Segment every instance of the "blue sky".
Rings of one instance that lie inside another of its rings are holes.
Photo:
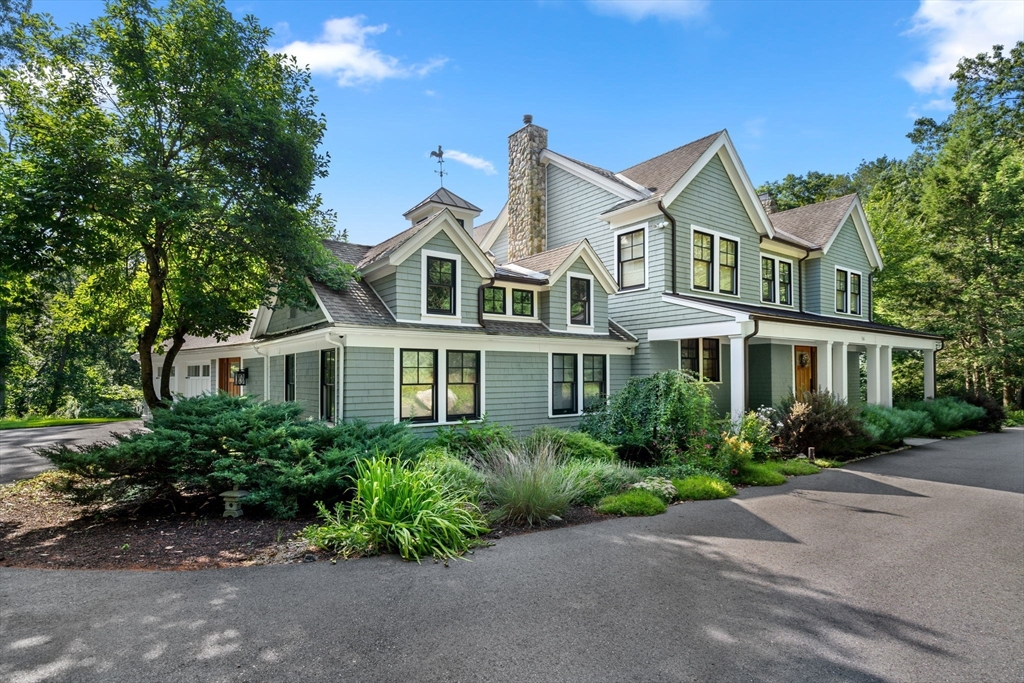
[[[354,242],[373,244],[406,227],[400,215],[439,186],[428,152],[442,144],[447,151],[445,186],[485,210],[479,221],[493,218],[506,198],[507,136],[519,127],[526,112],[547,129],[552,150],[616,171],[726,127],[755,185],[791,173],[851,171],[862,159],[907,155],[912,148],[905,136],[917,115],[945,117],[952,90],[945,78],[960,57],[1024,38],[1024,2],[657,2],[641,0],[630,2],[267,2],[226,0],[235,15],[253,14],[277,32],[271,46],[295,54],[314,69],[314,82],[328,126],[324,147],[332,159],[330,176],[317,187]],[[34,10],[50,13],[61,24],[85,21],[102,12],[102,3],[36,0]]]

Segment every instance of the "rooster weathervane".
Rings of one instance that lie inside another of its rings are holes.
[[[448,174],[443,170],[444,157],[443,149],[441,145],[439,145],[436,151],[430,151],[430,157],[437,158],[437,163],[440,168],[434,172],[439,175],[441,182],[441,187],[443,187],[443,177]]]

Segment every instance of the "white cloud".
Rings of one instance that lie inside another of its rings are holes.
[[[961,58],[973,57],[982,52],[991,52],[993,45],[1002,44],[1008,49],[1024,37],[1024,3],[1017,0],[923,0],[912,20],[913,25],[905,34],[923,36],[927,42],[927,61],[915,64],[902,75],[914,89],[920,92],[942,92],[954,87],[949,78]]]
[[[763,135],[765,126],[767,119],[763,117],[758,117],[744,122],[744,129],[748,136],[752,138],[759,138]]]
[[[368,37],[385,33],[388,25],[364,25],[365,17],[359,16],[331,19],[324,23],[322,35],[316,42],[296,41],[274,51],[295,56],[300,65],[308,65],[313,73],[326,74],[336,77],[339,85],[344,87],[372,83],[394,78],[422,77],[439,68],[447,62],[447,58],[435,58],[421,64],[403,64],[398,58],[384,54],[368,45]]]
[[[703,17],[709,4],[709,0],[589,0],[590,7],[595,11],[601,14],[613,16],[623,16],[632,21],[637,22],[647,18],[656,18],[660,20],[669,20],[680,21]]]
[[[449,159],[466,165],[477,170],[483,171],[487,175],[494,175],[496,172],[494,165],[489,161],[477,156],[456,150],[446,150],[444,153],[446,161]]]

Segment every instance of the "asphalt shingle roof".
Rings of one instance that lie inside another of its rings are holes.
[[[633,192],[638,191],[635,187],[624,181],[613,172],[608,170],[579,160],[560,153],[557,154],[593,172],[626,188]]]
[[[657,194],[664,194],[689,170],[700,157],[724,131],[719,131],[712,134],[635,165],[620,172],[624,176]]]
[[[822,248],[841,226],[841,222],[846,215],[857,195],[851,194],[845,196],[781,212],[768,214],[773,227],[783,238],[794,237],[817,248]]]
[[[564,262],[579,245],[583,241],[580,240],[555,249],[548,250],[510,263],[540,273],[549,274],[561,266]]]
[[[359,262],[355,265],[361,269],[388,255],[414,236],[431,222],[442,211],[438,211],[423,219],[404,231],[397,234],[378,244],[371,247],[367,247],[367,251]]]

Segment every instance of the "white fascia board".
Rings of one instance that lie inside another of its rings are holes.
[[[678,298],[666,295],[662,295],[662,302],[712,313],[732,318],[737,322],[746,322],[750,320],[750,315],[746,313],[734,310],[721,306],[715,305],[714,302],[706,301],[697,302],[690,300],[682,300]]]
[[[506,202],[488,230],[480,244],[480,249],[486,252],[490,250],[503,230],[507,227],[508,215],[508,203]]]
[[[848,329],[762,320],[759,324],[758,338],[805,342],[819,342],[824,341],[843,342],[856,345],[881,345],[902,349],[933,350],[941,348],[941,340],[905,336],[893,333]]]
[[[649,189],[620,173],[614,173],[615,177],[637,190],[643,196],[649,197],[653,194]]]
[[[439,214],[433,221],[397,249],[385,259],[388,264],[396,267],[425,245],[432,238],[443,231],[454,242],[456,246],[482,278],[488,279],[494,276],[495,268],[478,244],[470,237],[468,232],[457,223],[453,214],[447,209]]]
[[[637,343],[611,341],[606,334],[590,338],[584,334],[574,334],[569,337],[527,337],[508,335],[490,335],[452,331],[436,331],[413,329],[374,328],[334,328],[346,337],[346,346],[353,347],[402,348],[439,348],[496,351],[546,353],[552,350],[569,353],[603,353],[613,355],[633,355]],[[320,338],[324,337],[321,329]]]
[[[307,276],[305,280],[311,291],[319,308],[329,323],[333,324],[335,321],[330,313],[327,309],[309,278]]]
[[[659,208],[657,198],[651,198],[613,211],[600,214],[595,218],[608,223],[611,229],[625,227],[636,222],[658,218],[664,219],[664,215]]]
[[[578,258],[582,257],[594,276],[598,279],[607,293],[612,294],[618,291],[618,285],[590,244],[585,238],[578,247],[562,263],[558,268],[553,271],[549,277],[549,283],[552,285],[560,279],[565,274]]]
[[[605,177],[579,164],[548,149],[544,149],[540,156],[540,164],[551,164],[621,198],[638,200],[649,196],[650,192],[642,192],[631,187],[625,187],[621,184]]]
[[[647,331],[647,340],[652,341],[658,341],[688,339],[707,337],[721,337],[742,335],[746,332],[745,325],[753,329],[753,322],[744,323],[735,321],[729,322],[706,323],[658,328],[652,328]]]
[[[257,311],[250,335],[250,338],[263,334],[268,326],[273,313],[273,308],[277,302],[276,292],[266,305],[261,305]]]
[[[776,254],[794,258],[803,258],[808,255],[809,250],[775,241],[771,239],[763,239],[759,245],[762,251],[770,252]]]
[[[881,270],[883,266],[882,260],[858,195],[854,200],[846,213],[840,221],[838,227],[833,233],[828,242],[823,248],[822,253],[827,254],[832,245],[837,238],[848,218],[852,216],[860,239],[869,261],[873,268]]]

